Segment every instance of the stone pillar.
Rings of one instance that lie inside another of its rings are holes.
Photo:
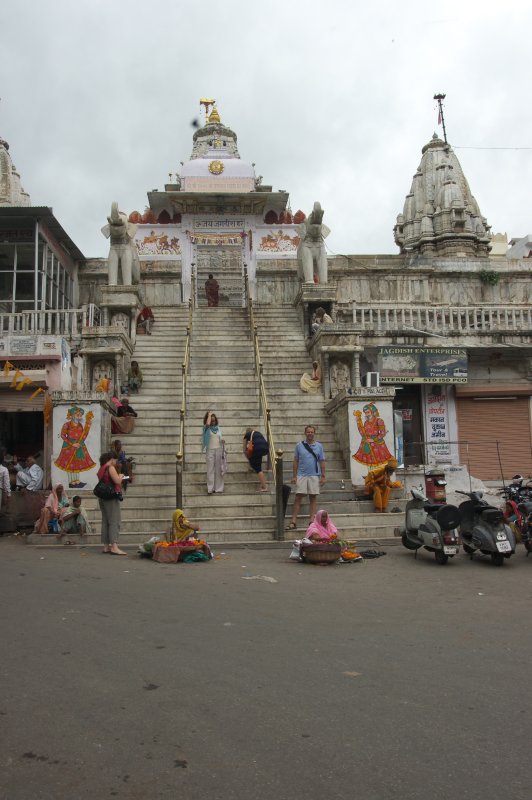
[[[326,401],[330,399],[331,394],[330,377],[330,358],[329,353],[326,352],[322,354],[323,369],[322,372],[322,381],[323,387],[324,397]]]
[[[137,306],[132,306],[130,310],[130,338],[134,347],[136,338],[136,332],[137,310]]]
[[[353,354],[351,368],[351,384],[352,388],[357,389],[361,388],[360,369],[360,352],[354,352]]]
[[[115,385],[114,389],[117,396],[121,395],[121,386],[123,382],[122,365],[122,359],[120,354],[116,353],[114,358],[115,362]]]

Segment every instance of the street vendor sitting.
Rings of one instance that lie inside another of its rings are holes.
[[[337,529],[330,518],[327,510],[319,510],[310,524],[306,533],[306,538],[316,544],[326,544],[336,539]]]
[[[184,512],[180,509],[176,509],[172,516],[172,526],[169,538],[170,541],[179,542],[185,542],[189,539],[194,537],[195,533],[201,529],[199,525],[191,522],[185,517]]]
[[[401,481],[392,481],[391,477],[397,468],[398,464],[397,460],[392,457],[384,464],[377,467],[369,472],[364,478],[366,490],[372,494],[375,510],[379,512],[386,512],[392,488],[401,488]]]

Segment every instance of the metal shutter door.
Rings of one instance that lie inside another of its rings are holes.
[[[495,442],[499,441],[499,452],[505,479],[521,472],[524,476],[532,474],[532,452],[530,418],[530,401],[528,397],[518,397],[514,399],[482,399],[465,397],[456,399],[458,426],[458,438],[460,442],[469,441],[469,446],[460,445],[460,457],[463,464],[469,463],[470,474],[482,480],[501,480],[501,470]]]

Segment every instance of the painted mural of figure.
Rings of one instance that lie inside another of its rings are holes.
[[[81,488],[87,485],[79,480],[79,473],[93,468],[96,464],[92,459],[85,443],[91,427],[94,416],[92,410],[87,413],[84,426],[82,420],[85,411],[77,406],[73,406],[67,410],[67,420],[62,426],[60,435],[63,441],[61,452],[54,463],[60,469],[68,473],[70,488]]]
[[[358,430],[361,436],[361,442],[357,452],[351,457],[358,462],[373,467],[379,466],[386,463],[393,457],[388,448],[385,442],[385,438],[387,431],[384,422],[380,416],[377,407],[374,403],[368,403],[362,408],[366,419],[362,423],[362,413],[359,409],[354,412]]]

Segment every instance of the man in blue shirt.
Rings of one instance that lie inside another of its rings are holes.
[[[315,439],[316,433],[315,426],[307,425],[305,429],[305,439],[297,444],[294,451],[292,484],[296,484],[296,492],[292,515],[287,529],[295,529],[297,525],[297,518],[301,508],[302,501],[304,496],[309,495],[309,513],[312,520],[316,514],[316,498],[320,491],[320,486],[325,483],[325,456],[322,444]]]

